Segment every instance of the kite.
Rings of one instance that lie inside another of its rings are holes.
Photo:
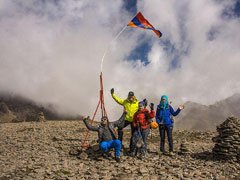
[[[162,34],[159,30],[157,30],[148,22],[149,21],[145,19],[141,12],[139,12],[129,23],[127,26],[138,28],[153,30],[159,38],[163,35]]]
[[[162,37],[162,33],[158,30],[155,29],[144,17],[140,11],[129,23],[125,26],[124,27],[117,35],[112,41],[112,42],[109,43],[109,45],[104,53],[103,58],[102,56],[101,67],[101,71],[102,73],[103,63],[104,59],[107,52],[109,48],[113,41],[116,41],[120,35],[126,28],[127,27],[129,26],[130,27],[142,28],[143,29],[153,30],[159,38]]]

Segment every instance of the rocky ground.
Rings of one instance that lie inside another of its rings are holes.
[[[99,179],[214,179],[218,180],[233,179],[240,179],[240,164],[235,162],[230,161],[226,162],[217,160],[212,154],[212,150],[215,144],[212,141],[212,137],[216,136],[217,132],[183,131],[178,131],[174,132],[174,148],[176,155],[171,158],[167,153],[161,156],[157,155],[160,138],[157,130],[153,130],[148,139],[148,146],[149,152],[147,157],[141,160],[137,157],[134,158],[127,155],[126,150],[121,153],[121,163],[117,163],[113,158],[104,159],[97,150],[96,142],[97,138],[97,133],[93,132],[89,133],[87,144],[96,145],[92,148],[85,148],[81,149],[80,146],[86,133],[86,129],[82,122],[78,121],[48,121],[46,122],[34,122],[12,123],[0,124],[0,180],[9,179]],[[129,138],[125,138],[123,144],[127,148]],[[124,137],[129,136],[129,130],[124,131]]]

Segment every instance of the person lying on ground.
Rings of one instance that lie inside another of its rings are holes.
[[[84,115],[83,120],[87,128],[92,131],[97,131],[98,133],[98,141],[100,144],[100,149],[104,152],[104,156],[109,156],[109,150],[112,148],[116,149],[115,150],[115,158],[117,162],[120,162],[120,155],[121,145],[122,147],[121,141],[117,139],[117,136],[114,128],[117,127],[121,127],[121,125],[125,118],[127,114],[127,111],[124,111],[122,115],[119,120],[113,122],[109,122],[108,118],[105,116],[104,116],[101,118],[101,122],[99,126],[94,126],[90,125],[88,121],[89,117],[88,118],[85,116]]]

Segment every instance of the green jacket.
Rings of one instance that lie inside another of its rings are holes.
[[[135,101],[131,102],[127,99],[124,100],[119,98],[114,94],[112,94],[113,99],[119,104],[123,106],[125,110],[129,111],[128,112],[126,116],[125,120],[131,122],[133,121],[133,117],[136,112],[137,112],[138,108],[138,103],[139,103],[136,97],[134,95],[134,100]]]

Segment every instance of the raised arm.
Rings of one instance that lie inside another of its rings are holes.
[[[154,110],[150,110],[152,111],[148,112],[148,119],[151,119],[155,117],[155,111]]]
[[[112,96],[113,98],[118,104],[123,105],[124,101],[125,100],[118,98],[113,92]]]
[[[114,88],[111,89],[111,94],[113,98],[118,104],[123,105],[123,104],[125,100],[123,99],[119,99],[114,93]]]
[[[155,117],[154,104],[152,103],[151,102],[149,106],[151,110],[150,111],[149,113],[148,111],[148,119],[151,119]]]
[[[181,111],[179,107],[177,110],[178,111],[174,111],[173,107],[172,109],[172,106],[169,105],[170,109],[170,112],[173,116],[177,116],[180,112]]]
[[[110,91],[113,98],[118,104],[123,105],[124,101],[124,100],[117,97],[114,93],[114,88],[112,88],[111,91]]]
[[[98,131],[98,126],[93,126],[89,124],[88,119],[89,118],[85,118],[84,116],[83,121],[88,129],[92,131]]]
[[[112,125],[115,127],[120,127],[121,129],[121,125],[124,125],[123,122],[125,119],[127,112],[128,111],[124,111],[122,115],[119,120],[112,122]]]

